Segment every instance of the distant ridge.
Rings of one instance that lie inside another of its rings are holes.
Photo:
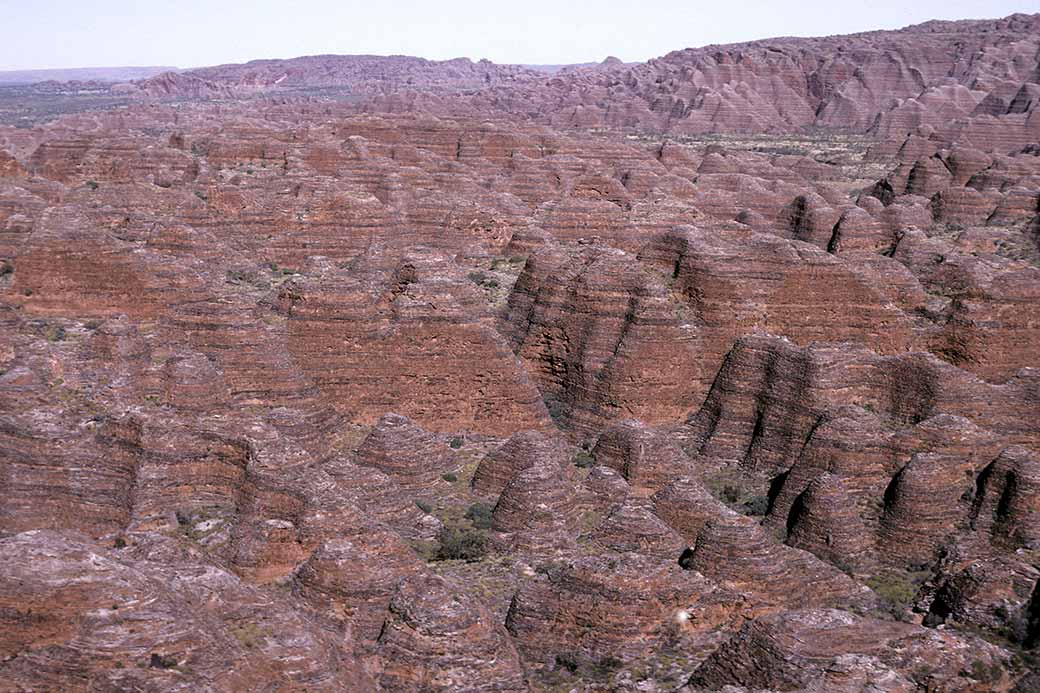
[[[135,93],[160,97],[233,97],[275,90],[327,89],[331,88],[346,89],[358,94],[380,94],[409,89],[445,92],[473,90],[543,77],[543,73],[518,65],[499,65],[486,60],[472,61],[466,58],[438,61],[409,56],[339,55],[316,55],[285,59],[268,59],[194,69],[173,74],[165,73],[136,82],[133,86]]]
[[[177,71],[177,67],[163,66],[132,66],[128,67],[96,67],[0,71],[0,85],[31,84],[47,81],[86,81],[117,82],[144,79],[166,72]]]

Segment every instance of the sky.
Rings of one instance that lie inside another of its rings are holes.
[[[833,0],[772,1],[628,0],[520,0],[509,3],[471,0],[191,0],[137,2],[106,0],[0,0],[0,70],[116,66],[175,66],[185,68],[269,58],[283,58],[319,54],[407,54],[433,59],[486,58],[500,63],[553,64],[599,61],[611,54],[625,61],[643,61],[681,48],[781,36],[816,36],[898,28],[930,19],[994,18],[1017,12],[1040,12],[1040,0],[874,0],[868,3]]]

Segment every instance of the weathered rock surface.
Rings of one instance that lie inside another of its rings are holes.
[[[197,97],[244,96],[252,93],[307,88],[338,87],[360,94],[392,92],[397,85],[408,84],[412,89],[455,91],[484,87],[503,81],[537,77],[537,71],[514,65],[497,65],[486,60],[475,63],[465,58],[443,61],[432,61],[407,56],[323,55],[281,60],[256,60],[249,63],[202,68],[179,73],[165,73],[136,82],[133,87],[142,94],[155,97]]]
[[[157,688],[172,690],[251,688],[277,681],[286,686],[333,690],[344,686],[358,690],[374,685],[352,658],[342,638],[332,638],[304,616],[300,606],[284,598],[248,585],[182,547],[158,545],[112,550],[74,533],[38,530],[5,537],[0,545],[6,567],[0,580],[0,598],[3,602],[3,680],[12,687]]]
[[[372,430],[359,445],[356,460],[359,465],[375,468],[392,478],[403,490],[414,493],[425,491],[436,483],[441,475],[456,468],[453,452],[445,440],[424,430],[406,417],[398,414],[387,414],[380,418]]]
[[[1031,636],[1028,610],[1036,589],[1040,575],[1035,567],[1012,559],[999,558],[974,561],[944,581],[935,593],[925,620],[926,626],[941,623],[957,623],[1004,632],[1014,641],[1027,642]]]
[[[709,492],[699,480],[691,477],[684,476],[673,479],[669,484],[652,496],[654,507],[654,513],[673,529],[680,533],[688,545],[693,546],[705,523],[726,511],[725,506]]]
[[[400,584],[389,605],[389,612],[378,639],[377,651],[385,664],[378,681],[384,689],[392,691],[470,690],[493,691],[527,691],[522,668],[515,650],[503,626],[495,623],[486,608],[464,596],[444,579],[436,576],[423,575],[407,579]]]
[[[676,562],[652,558],[639,554],[614,554],[579,558],[550,568],[546,574],[524,585],[513,598],[506,621],[506,627],[517,640],[522,653],[533,660],[550,663],[560,654],[576,653],[582,658],[597,661],[609,656],[627,660],[637,656],[672,636],[681,623],[692,622],[696,629],[708,630],[733,620],[733,607],[703,578],[681,570]]]
[[[866,591],[842,572],[805,551],[788,547],[774,540],[754,519],[728,510],[705,524],[698,536],[696,544],[681,561],[687,569],[695,570],[733,589],[750,595],[752,602],[765,609],[776,608],[791,609],[806,608],[809,604],[836,606],[864,604],[869,601]],[[796,587],[805,584],[813,584],[812,594]]]
[[[320,56],[203,68],[119,85],[44,83],[0,99],[0,138],[0,593],[0,688],[16,690],[663,690],[683,687],[788,690],[1034,690],[1040,630],[1040,146],[1040,14],[815,39],[785,38],[681,50],[648,62],[540,68],[400,57]]]
[[[678,305],[669,297],[665,286],[625,253],[597,245],[546,246],[530,256],[510,296],[503,329],[509,334],[514,348],[538,382],[551,410],[567,425],[589,433],[602,423],[621,418],[638,418],[649,423],[672,420],[696,402],[689,381],[697,376],[690,332],[678,313]]]
[[[793,690],[853,690],[884,680],[897,688],[936,686],[951,690],[970,690],[976,686],[1006,687],[1000,650],[978,639],[933,631],[909,624],[863,618],[844,611],[820,609],[796,611],[760,618],[748,623],[728,645],[721,648],[697,669],[689,681],[692,690],[718,690],[725,686],[742,686],[754,689]]]
[[[522,431],[512,435],[500,446],[483,457],[475,470],[471,483],[474,492],[482,495],[497,496],[516,475],[529,468],[540,465],[551,466],[555,464],[562,467],[570,463],[568,446],[561,440],[537,431]]]
[[[386,528],[370,525],[345,528],[344,536],[327,539],[310,555],[293,576],[293,592],[311,606],[319,616],[343,624],[357,641],[375,641],[382,629],[386,610],[401,580],[421,573],[423,569],[421,562],[399,535]]]
[[[666,433],[652,430],[640,422],[628,420],[611,426],[602,433],[591,453],[599,465],[610,467],[621,473],[630,485],[655,490],[659,489],[675,478],[688,472],[690,463],[687,457]]]
[[[496,543],[504,548],[535,552],[550,551],[571,545],[578,535],[578,500],[573,480],[555,461],[545,460],[519,472],[506,484],[494,508],[491,519],[491,528]]]
[[[589,534],[588,540],[607,548],[623,553],[640,553],[660,558],[664,560],[677,558],[686,544],[682,536],[654,514],[652,505],[649,501],[630,496],[611,511],[600,525]]]

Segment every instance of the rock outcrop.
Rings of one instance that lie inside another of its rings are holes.
[[[3,680],[14,687],[66,687],[72,680],[91,687],[132,688],[248,688],[276,681],[299,687],[345,686],[361,690],[375,684],[343,648],[350,643],[331,637],[304,617],[297,605],[248,585],[182,547],[160,543],[113,550],[71,533],[35,530],[0,539],[0,550],[8,567],[0,581],[3,621]],[[176,566],[167,565],[169,558],[178,558]]]
[[[752,518],[728,511],[704,524],[694,547],[680,560],[687,569],[698,571],[732,589],[748,594],[760,608],[798,609],[814,605],[840,606],[863,605],[870,601],[866,590],[836,568],[820,560],[808,552],[786,546],[777,542]],[[796,586],[812,583],[813,589],[811,594]]]
[[[650,558],[639,553],[584,557],[551,567],[547,574],[525,584],[512,599],[505,626],[516,639],[522,653],[533,660],[550,663],[560,654],[575,654],[580,658],[595,662],[607,657],[628,660],[638,656],[673,635],[679,624],[688,620],[705,630],[728,624],[734,615],[733,610],[704,579],[680,569],[676,562]]]
[[[697,377],[690,333],[663,284],[638,266],[634,258],[619,251],[595,245],[551,245],[530,256],[510,295],[503,329],[510,337],[514,348],[535,377],[551,411],[565,425],[587,432],[611,420],[636,417],[649,423],[673,420],[696,403],[688,381]]]
[[[638,421],[623,421],[608,428],[601,434],[591,453],[599,465],[610,467],[621,473],[631,486],[657,490],[675,478],[689,472],[690,462],[681,449],[663,432],[653,430]]]
[[[688,683],[693,690],[713,690],[728,686],[785,690],[860,688],[882,679],[907,687],[927,685],[956,689],[977,686],[1006,686],[1000,650],[977,639],[962,638],[951,633],[940,633],[909,624],[864,618],[842,611],[825,609],[796,611],[760,618],[748,623],[728,645],[721,648],[696,670]],[[948,661],[958,661],[956,666],[936,665]]]
[[[477,689],[491,691],[522,691],[527,689],[522,668],[514,648],[504,628],[496,622],[486,608],[468,598],[442,578],[431,575],[423,575],[403,580],[389,604],[388,615],[380,633],[376,651],[385,663],[378,680],[384,690],[395,691]]]
[[[483,457],[472,476],[471,486],[475,493],[497,497],[513,477],[526,469],[539,465],[551,466],[555,464],[562,467],[570,463],[567,445],[560,440],[538,431],[523,431],[514,434],[500,446]]]
[[[578,500],[573,481],[555,461],[546,460],[519,472],[505,486],[492,513],[491,526],[495,543],[503,548],[537,552],[548,551],[571,545],[578,535]]]

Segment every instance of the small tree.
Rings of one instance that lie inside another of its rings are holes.
[[[477,502],[469,506],[465,514],[466,519],[469,519],[475,529],[489,529],[491,526],[493,507],[484,503]]]
[[[475,562],[480,560],[487,554],[487,537],[485,533],[475,530],[461,530],[444,528],[438,536],[439,546],[434,560],[463,560],[469,562]]]

